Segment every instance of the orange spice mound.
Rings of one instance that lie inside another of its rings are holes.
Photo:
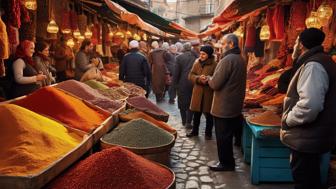
[[[91,132],[101,124],[109,115],[101,113],[89,107],[81,100],[67,94],[55,88],[51,87],[45,87],[36,91],[30,95],[23,99],[15,101],[14,104],[21,106],[35,112],[45,115],[49,116],[66,124],[72,127],[82,130],[86,132]]]
[[[135,110],[128,110],[119,114],[119,118],[123,121],[130,121],[132,120],[141,118],[148,121],[161,128],[169,132],[170,133],[175,134],[177,131],[166,123],[162,121],[157,120],[149,115],[143,112]]]
[[[275,113],[271,111],[266,111],[263,113],[259,114],[254,117],[250,118],[249,121],[250,123],[262,126],[281,126],[281,117]]]
[[[285,97],[287,95],[283,94],[278,94],[280,95],[277,95],[272,99],[262,103],[263,106],[278,105],[282,105]]]

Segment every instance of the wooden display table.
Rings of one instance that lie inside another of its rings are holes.
[[[251,178],[251,184],[258,184],[261,182],[293,182],[289,161],[290,150],[286,146],[282,144],[279,137],[280,127],[267,127],[254,125],[248,122],[244,123],[243,136],[243,141],[244,161],[251,164],[251,170],[250,168]],[[326,153],[322,158],[321,165],[321,180],[323,184],[327,182],[328,171],[330,158],[330,153]]]

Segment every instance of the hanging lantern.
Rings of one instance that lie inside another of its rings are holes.
[[[139,41],[141,40],[140,34],[139,36],[136,32],[133,36],[133,39]]]
[[[320,18],[318,17],[318,13],[316,11],[312,11],[310,15],[305,21],[306,27],[309,28],[316,28],[320,29],[322,25]]]
[[[244,36],[244,30],[242,26],[239,26],[237,30],[233,32],[237,37],[243,38]]]
[[[81,34],[79,30],[80,29],[76,29],[73,33],[73,35],[77,40],[81,35]]]
[[[63,29],[62,32],[64,34],[70,34],[71,33],[71,29]]]
[[[85,38],[91,39],[89,38],[91,38],[93,34],[91,30],[87,27],[87,28],[84,34]]]
[[[59,28],[55,21],[52,19],[51,20],[48,25],[47,28],[47,32],[54,34],[56,34],[59,30]]]
[[[317,9],[318,17],[319,17],[321,22],[323,25],[327,25],[329,20],[331,17],[333,13],[333,11],[331,7],[325,2],[320,5],[321,6]]]
[[[37,4],[36,0],[25,0],[24,3],[24,5],[27,9],[32,10],[36,10],[37,8]]]
[[[67,39],[66,45],[70,47],[71,48],[73,48],[75,45],[75,43],[73,39],[72,38],[68,40]]]
[[[146,33],[144,33],[142,37],[144,41],[147,41],[148,37]]]
[[[270,37],[270,30],[268,25],[266,24],[264,25],[263,25],[260,32],[260,37],[259,35],[260,39],[260,40],[265,41],[263,40],[268,40]]]
[[[123,38],[125,37],[124,33],[120,31],[119,31],[114,34],[114,35],[118,37]]]
[[[82,41],[86,38],[82,35],[80,35],[78,38],[79,41]]]
[[[113,31],[109,31],[109,33],[108,34],[111,39],[114,35]]]
[[[126,36],[127,38],[132,37],[132,32],[128,30],[127,29]]]

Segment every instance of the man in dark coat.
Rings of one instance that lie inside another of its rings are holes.
[[[139,43],[134,40],[129,43],[130,48],[130,52],[125,55],[122,61],[119,72],[119,79],[125,82],[128,82],[133,83],[141,87],[145,90],[147,91],[146,97],[147,96],[148,97],[148,88],[150,87],[151,75],[149,66],[147,62],[147,60],[139,51]]]
[[[194,53],[191,52],[191,44],[188,42],[183,45],[183,54],[177,56],[176,58],[176,62],[175,73],[173,79],[174,86],[177,90],[178,100],[178,107],[180,110],[180,112],[182,120],[182,124],[187,126],[186,127],[192,128],[191,127],[191,123],[193,115],[189,108],[191,100],[192,93],[193,87],[191,81],[189,81],[188,76],[189,73],[197,57],[196,57]]]

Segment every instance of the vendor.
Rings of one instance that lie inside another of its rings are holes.
[[[94,61],[92,64],[90,61],[90,53],[91,53],[93,49],[93,45],[89,39],[85,39],[82,43],[80,49],[80,51],[76,54],[75,61],[76,66],[75,71],[75,78],[76,80],[80,80],[83,74],[91,68],[92,68],[98,65],[99,62],[98,61]]]
[[[27,40],[23,40],[19,45],[16,50],[15,55],[15,60],[13,63],[12,67],[13,71],[14,81],[12,88],[12,96],[13,98],[21,96],[26,95],[40,88],[40,86],[38,83],[46,79],[47,77],[42,72],[38,72],[36,68],[36,64],[33,60],[32,58],[34,51],[35,46],[34,42]]]

